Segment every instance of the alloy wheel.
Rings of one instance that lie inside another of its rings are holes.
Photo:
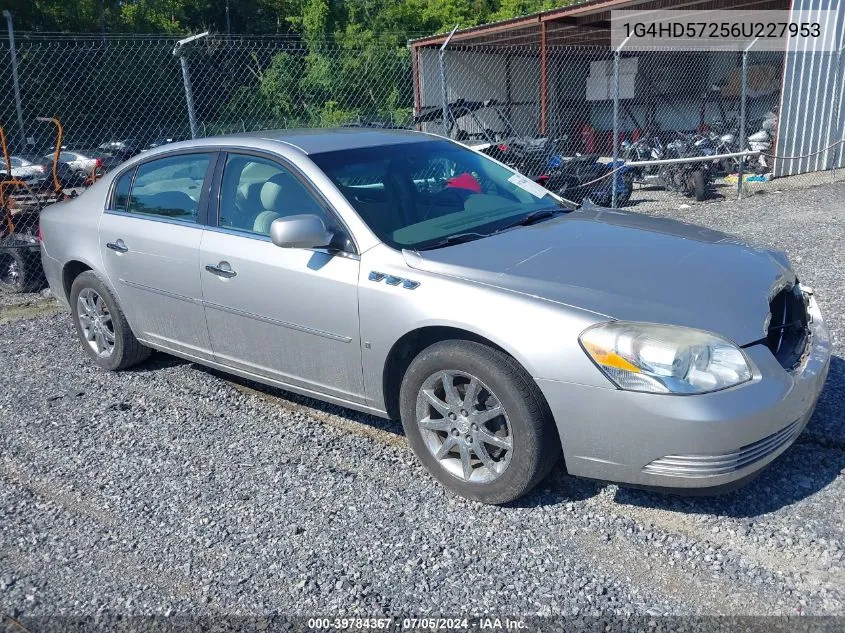
[[[100,357],[109,357],[113,353],[115,344],[115,334],[111,314],[105,301],[96,291],[90,288],[84,288],[79,294],[77,301],[77,307],[78,319],[84,338],[93,351]]]
[[[6,255],[5,257],[0,257],[0,284],[10,288],[17,288],[21,278],[21,272],[19,264],[16,258],[10,255]]]
[[[427,448],[445,470],[459,479],[474,483],[489,483],[502,475],[510,462],[513,451],[513,440],[511,428],[505,409],[498,397],[480,379],[465,372],[453,370],[438,371],[425,380],[417,396],[416,417],[421,434]]]

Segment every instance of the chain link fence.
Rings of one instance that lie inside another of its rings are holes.
[[[1,165],[4,181],[0,246],[30,246],[33,242],[40,208],[64,196],[73,196],[103,173],[129,157],[164,143],[188,138],[267,129],[351,125],[410,127],[413,121],[413,96],[410,54],[406,48],[389,47],[366,41],[302,43],[298,38],[205,36],[178,48],[176,37],[84,36],[80,37],[17,35],[13,56],[9,40],[0,43],[0,90],[11,97],[15,87],[13,59],[16,63],[20,101],[10,98],[0,101],[0,120],[13,165]],[[57,120],[63,131],[56,178],[51,161],[57,140]]]
[[[0,90],[9,97],[0,102],[0,121],[13,163],[2,169],[0,247],[34,248],[39,208],[64,196],[71,196],[128,157],[172,140],[266,129],[353,125],[420,129],[450,136],[503,161],[570,199],[644,210],[733,199],[744,194],[810,185],[843,177],[843,51],[814,59],[813,68],[831,78],[824,94],[807,94],[802,85],[803,60],[781,53],[641,51],[589,45],[593,38],[551,46],[529,34],[489,45],[387,46],[366,38],[307,43],[291,37],[205,35],[179,46],[174,36],[55,36],[19,34],[15,41],[0,38]],[[59,122],[64,132],[55,171],[52,160]],[[790,113],[782,118],[778,106],[790,104]]]
[[[759,193],[830,182],[843,177],[843,109],[840,101],[843,83],[842,52],[818,54],[813,72],[819,72],[823,60],[833,80],[824,95],[802,95],[789,74],[807,65],[806,54],[775,52],[624,50],[617,52],[605,47],[571,45],[545,47],[535,43],[514,45],[448,45],[419,49],[420,79],[418,89],[424,129],[473,145],[579,202],[587,197],[600,204],[650,209],[672,209],[684,204],[707,203]],[[780,126],[780,104],[818,97],[816,110],[799,122],[792,107],[792,121]],[[811,145],[802,142],[805,137],[814,139]]]

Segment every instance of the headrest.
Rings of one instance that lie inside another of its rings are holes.
[[[282,173],[277,173],[265,182],[261,189],[260,198],[263,208],[267,210],[277,210],[281,209],[283,203],[282,198],[285,188],[286,183],[290,183],[290,177]]]

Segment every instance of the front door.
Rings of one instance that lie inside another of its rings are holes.
[[[203,232],[200,254],[202,294],[213,353],[217,362],[302,388],[357,402],[364,402],[357,296],[358,256],[314,250],[276,247],[269,239],[270,225],[278,217],[307,213],[319,214],[330,228],[337,226],[332,214],[291,171],[272,160],[250,155],[228,154],[222,176],[216,225]]]
[[[172,155],[143,163],[119,177],[109,207],[102,216],[99,228],[100,246],[106,272],[136,336],[151,345],[208,359],[212,356],[202,303],[199,251],[203,228],[200,218],[208,197],[206,183],[210,183],[214,153]]]

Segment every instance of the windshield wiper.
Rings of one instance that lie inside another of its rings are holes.
[[[466,242],[485,237],[486,237],[490,234],[470,232],[461,233],[450,235],[420,250],[429,250],[443,247]]]
[[[514,223],[507,225],[497,230],[496,233],[519,226],[528,226],[562,213],[568,213],[570,209],[559,208],[561,209],[543,209],[534,211],[524,216]]]

